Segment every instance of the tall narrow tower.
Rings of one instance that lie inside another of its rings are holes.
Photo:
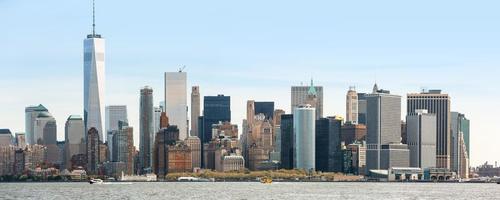
[[[200,137],[198,131],[198,118],[200,115],[200,97],[199,86],[194,86],[192,87],[191,98],[191,134],[189,135]]]
[[[358,122],[358,95],[355,89],[353,86],[349,88],[349,89],[346,96],[346,122],[349,122],[353,124],[357,124]]]
[[[94,127],[100,135],[100,140],[103,141],[104,137],[102,126],[104,114],[104,103],[105,81],[105,40],[99,35],[95,33],[95,5],[93,0],[93,15],[92,34],[87,35],[87,37],[84,41],[84,124],[86,133],[90,128]]]

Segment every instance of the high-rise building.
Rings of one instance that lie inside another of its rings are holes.
[[[140,90],[141,95],[140,100],[140,158],[141,167],[140,172],[145,173],[150,172],[152,164],[152,152],[154,141],[154,124],[153,101],[153,90],[150,86],[146,86]]]
[[[294,147],[295,149],[294,140],[295,140],[293,128],[293,122],[294,122],[292,114],[284,114],[282,115],[281,116],[280,131],[281,137],[281,147],[280,154],[281,164],[281,168],[288,169],[293,169],[294,157]]]
[[[329,117],[327,118],[323,118],[316,120],[315,135],[315,139],[316,143],[315,148],[315,163],[317,171],[328,172],[342,172],[342,165],[343,161],[341,145],[341,130],[343,121],[343,117]]]
[[[310,106],[317,108],[316,109],[316,119],[322,118],[323,114],[323,87],[321,86],[314,86],[313,84],[313,80],[311,80],[311,85],[309,86],[292,86],[291,89],[291,109],[293,113],[294,109],[300,105],[305,104],[313,103],[315,104]],[[315,101],[313,102],[310,101]]]
[[[15,133],[15,144],[16,144],[18,148],[22,149],[26,149],[25,148],[27,144],[26,145],[26,140],[25,133]]]
[[[86,132],[94,127],[101,136],[100,140],[104,141],[104,134],[102,125],[103,121],[105,100],[104,101],[105,93],[105,41],[100,35],[95,33],[95,15],[93,15],[93,25],[92,34],[88,34],[86,39],[84,41],[84,103],[84,126]]]
[[[179,130],[176,125],[172,125],[167,128],[163,128],[159,130],[155,137],[154,149],[153,154],[153,172],[160,177],[164,177],[169,171],[168,154],[170,144],[174,146],[179,139]]]
[[[194,136],[200,138],[200,136],[198,132],[198,117],[199,117],[201,113],[200,106],[200,95],[199,86],[194,86],[192,87],[191,96],[191,134],[189,135]],[[195,163],[192,164],[195,165]]]
[[[212,138],[212,125],[221,122],[231,122],[230,96],[218,95],[216,96],[205,96],[204,99],[203,122],[203,131],[200,139],[201,139],[202,143],[208,143]]]
[[[254,109],[255,107],[254,114],[256,115],[261,113],[264,114],[265,118],[269,120],[273,119],[274,111],[274,102],[254,102]]]
[[[263,162],[269,161],[271,151],[273,150],[273,128],[272,121],[268,120],[264,114],[260,113],[255,116],[252,124],[248,124],[249,130],[248,134],[246,134],[247,138],[246,140],[247,146],[245,147],[248,151],[248,164],[250,170],[257,170]]]
[[[365,124],[366,126],[366,116],[367,108],[366,93],[357,93],[358,105],[358,124]]]
[[[367,140],[366,139],[367,129],[366,125],[362,124],[357,124],[347,123],[342,126],[341,136],[342,134],[342,140],[346,145],[354,143],[355,141],[359,141],[359,142]]]
[[[415,110],[419,110],[423,109],[428,110],[428,113],[435,114],[437,119],[436,128],[436,167],[441,168],[450,168],[451,138],[450,130],[451,126],[450,98],[448,94],[442,94],[440,90],[431,90],[427,91],[424,91],[420,93],[413,93],[407,95],[407,111],[408,115],[415,112]]]
[[[72,156],[85,153],[85,141],[84,126],[82,117],[78,115],[70,115],[67,120],[65,126],[65,142],[64,161],[67,168],[71,167],[71,160]]]
[[[26,139],[26,143],[30,145],[36,144],[36,141],[34,135],[34,131],[35,121],[39,114],[43,112],[48,112],[48,109],[46,108],[41,104],[37,105],[39,106],[29,106],[25,108],[25,125]]]
[[[436,166],[436,115],[427,113],[427,110],[416,110],[410,114],[406,117],[407,125],[406,129],[407,131],[407,139],[408,145],[410,152],[410,167],[423,168],[421,169],[431,168],[435,168]]]
[[[183,140],[187,138],[188,134],[188,121],[187,114],[188,110],[187,103],[187,73],[180,70],[179,72],[165,72],[165,92],[166,112],[169,119],[170,124],[175,125],[179,128],[180,138]]]
[[[34,131],[33,131],[36,143],[36,144],[43,145],[47,147],[47,154],[46,161],[50,163],[55,163],[59,160],[58,153],[59,153],[57,145],[57,126],[55,118],[48,112],[42,112],[37,116],[35,120]]]
[[[358,97],[355,87],[350,87],[347,93],[346,98],[346,123],[358,124]]]
[[[294,109],[293,127],[295,139],[294,167],[298,169],[312,170],[316,170],[315,163],[315,149],[316,145],[315,134],[315,121],[316,119],[315,108],[307,104],[305,105],[300,105]]]
[[[160,107],[155,107],[153,108],[154,116],[154,133],[155,133],[161,129],[161,117],[162,111]]]
[[[98,172],[98,167],[100,163],[100,146],[101,142],[99,139],[99,133],[96,128],[91,128],[87,133],[87,137],[86,142],[87,142],[86,146],[87,162],[87,170],[86,170],[88,174],[97,174]]]
[[[119,121],[128,122],[127,108],[126,105],[108,105],[110,106],[106,106],[106,110],[105,111],[106,117],[105,126],[106,132],[109,132],[115,130],[119,130],[118,125]],[[108,139],[107,137],[106,142]]]
[[[366,164],[367,170],[386,170],[392,167],[408,167],[409,163],[409,151],[406,145],[401,145],[401,96],[395,95],[391,95],[389,91],[379,90],[377,84],[375,84],[373,93],[366,96],[367,104],[367,162]]]
[[[188,145],[191,151],[191,153],[192,161],[191,161],[193,169],[200,168],[201,168],[201,143],[200,139],[196,136],[190,136],[185,140],[185,144]]]
[[[12,145],[12,134],[10,130],[8,129],[0,129],[0,147],[6,147]]]
[[[346,159],[344,159],[344,173],[349,174],[363,175],[365,174],[366,162],[366,144],[363,142],[355,142],[357,143],[349,144],[347,145],[344,151],[348,151],[350,155],[350,158]],[[345,167],[346,164],[350,166],[350,169],[349,167]],[[350,163],[345,163],[346,161],[350,161]]]
[[[125,174],[130,175],[134,173],[134,156],[135,148],[133,142],[133,127],[128,126],[125,122],[124,126],[121,126],[117,132],[113,136],[113,140],[112,145],[113,143],[112,151],[115,151],[111,154],[114,156],[110,159],[114,162],[121,162],[125,163],[125,167],[126,169]]]
[[[274,131],[273,129],[274,143],[273,141],[274,147],[273,152],[271,152],[271,156],[270,157],[271,161],[275,161],[279,163],[281,162],[281,157],[280,152],[282,147],[281,146],[281,116],[285,114],[285,111],[280,109],[278,109],[274,111],[273,118],[273,123]]]
[[[459,177],[464,178],[468,178],[469,161],[470,151],[470,121],[466,118],[464,114],[457,112],[451,112],[451,169],[456,172]]]

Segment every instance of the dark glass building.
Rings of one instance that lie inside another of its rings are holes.
[[[316,120],[316,151],[315,155],[316,169],[317,171],[330,172],[342,172],[343,164],[343,155],[341,147],[341,139],[342,119],[334,117],[330,117],[326,118],[321,118],[318,120]]]
[[[231,120],[230,100],[230,96],[219,95],[215,96],[205,96],[204,99],[203,122],[203,128],[200,140],[201,139],[202,143],[208,143],[212,138],[212,125],[221,122],[230,122]]]
[[[255,115],[256,115],[260,113],[264,114],[266,119],[269,120],[273,118],[274,110],[274,102],[256,102],[254,103]]]
[[[281,161],[281,168],[286,169],[293,169],[294,157],[293,152],[294,154],[294,143],[293,122],[293,115],[291,114],[285,114],[281,115],[281,123],[280,127],[281,131],[281,149],[280,153]]]
[[[367,103],[366,97],[366,93],[358,93],[358,124],[362,124],[366,125]]]

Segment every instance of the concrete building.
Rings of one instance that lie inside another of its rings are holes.
[[[316,119],[322,118],[323,114],[323,87],[321,86],[314,86],[313,84],[313,80],[311,80],[311,85],[309,86],[292,86],[291,89],[291,109],[293,113],[294,109],[300,105],[311,103],[315,104],[310,106],[316,108]],[[311,102],[311,100],[313,100],[316,102]],[[310,98],[313,97],[313,99]],[[309,101],[308,99],[309,96]]]
[[[65,142],[64,161],[66,168],[71,169],[71,159],[73,155],[82,154],[86,152],[85,139],[84,125],[82,116],[76,115],[70,115],[67,120],[65,124]]]
[[[185,144],[188,145],[191,151],[191,155],[192,161],[191,161],[193,169],[201,168],[201,140],[196,136],[190,136],[185,140]]]
[[[128,122],[128,118],[127,107],[126,105],[108,105],[110,106],[106,106],[105,113],[106,117],[105,126],[106,132],[109,132],[115,130],[119,130],[119,121]],[[108,141],[108,137],[107,139],[106,137],[106,141]],[[109,138],[110,141],[112,139],[110,138]]]
[[[33,131],[36,144],[43,145],[47,147],[47,154],[46,161],[50,163],[56,163],[59,159],[58,155],[57,138],[57,126],[55,118],[48,112],[42,112],[36,117],[34,127],[34,131]]]
[[[29,106],[25,108],[25,125],[26,143],[30,145],[36,144],[36,141],[34,135],[34,131],[35,121],[39,114],[43,113],[48,112],[48,109],[46,108],[41,104],[37,105],[39,106]]]
[[[192,163],[191,151],[189,147],[190,146],[188,146],[182,142],[178,142],[177,144],[171,145],[168,146],[168,155],[167,157],[168,169],[167,173],[173,173],[192,172]]]
[[[345,147],[345,151],[348,151],[350,156],[348,159],[344,159],[344,162],[348,160],[350,162],[344,164],[344,173],[349,174],[361,175],[365,175],[366,163],[366,143],[357,142],[355,143],[349,144]],[[345,167],[345,166],[349,166],[350,167]]]
[[[113,143],[112,151],[115,151],[112,153],[113,157],[111,159],[112,162],[120,162],[124,163],[125,167],[124,173],[127,175],[132,175],[134,172],[134,154],[135,150],[133,136],[133,127],[131,127],[126,124],[126,125],[120,127],[118,131],[114,135],[112,145]]]
[[[188,121],[187,114],[188,110],[187,103],[187,73],[180,70],[177,72],[165,72],[165,91],[166,113],[169,118],[170,124],[175,125],[179,128],[180,138],[182,141],[188,137]]]
[[[100,149],[101,151],[100,144],[100,140],[99,133],[96,128],[91,128],[87,133],[87,137],[86,141],[87,143],[86,147],[87,161],[87,168],[86,170],[88,174],[97,174],[98,172],[98,167],[100,163]]]
[[[153,155],[153,169],[152,167],[154,173],[161,177],[165,176],[169,171],[168,155],[169,150],[169,146],[175,145],[179,138],[179,130],[176,125],[171,125],[166,128],[162,128],[156,135],[155,139]]]
[[[15,133],[15,145],[18,147],[16,148],[25,149],[26,145],[27,145],[26,142],[26,138],[25,133]]]
[[[406,145],[401,144],[401,96],[395,95],[391,95],[389,91],[383,90],[379,90],[377,84],[374,84],[373,94],[366,95],[367,107],[367,170],[386,170],[392,167],[408,167],[409,163],[409,151]]]
[[[335,116],[337,117],[331,117],[323,118],[316,120],[315,135],[315,165],[317,171],[328,172],[342,172],[342,162],[343,164],[341,141],[341,129],[344,118]]]
[[[307,105],[301,105],[295,108],[294,111],[293,127],[295,139],[294,168],[300,169],[311,170],[316,170],[315,163],[315,148],[316,144],[315,135],[315,115],[315,108],[310,105],[306,104]]]
[[[222,171],[226,172],[231,171],[240,171],[244,169],[245,169],[245,161],[242,155],[230,155],[228,156],[224,156],[222,161],[223,169]]]
[[[191,132],[190,136],[195,136],[199,138],[200,138],[200,136],[198,132],[198,117],[199,117],[201,113],[200,104],[200,95],[199,86],[194,86],[192,87],[191,96]]]
[[[342,126],[341,136],[342,138],[341,140],[346,144],[351,144],[355,142],[356,141],[365,141],[366,139],[367,129],[366,125],[362,124],[358,124],[346,123]]]
[[[12,141],[13,139],[11,131],[8,129],[0,129],[0,147],[7,146],[8,146],[12,145]]]
[[[408,146],[410,150],[410,167],[422,168],[423,169],[436,167],[436,122],[436,115],[427,113],[427,110],[417,110],[411,114],[406,117],[407,125],[407,136]]]
[[[103,123],[105,99],[105,41],[100,35],[95,33],[95,22],[93,25],[93,33],[86,36],[88,37],[84,40],[84,93],[84,124],[85,132],[88,132],[91,128],[95,128],[100,135],[100,141],[104,141]]]
[[[358,124],[365,124],[366,126],[366,120],[367,108],[366,93],[357,93],[358,107]]]
[[[470,149],[470,121],[466,118],[464,114],[457,112],[451,112],[451,169],[456,172],[459,178],[468,178]]]
[[[450,98],[448,94],[442,94],[440,90],[431,90],[427,91],[424,91],[420,93],[412,93],[407,95],[407,110],[408,116],[416,110],[426,109],[430,113],[435,114],[437,119],[436,128],[436,164],[437,168],[445,168],[450,169],[451,141],[451,125]]]
[[[161,117],[162,111],[160,107],[154,107],[153,109],[154,121],[153,119],[154,125],[153,124],[154,129],[153,132],[155,133],[159,131],[161,128]]]
[[[346,123],[358,124],[358,96],[355,87],[351,86],[348,91],[346,97]]]
[[[294,123],[293,115],[291,114],[285,114],[281,115],[280,131],[281,139],[281,148],[280,153],[281,165],[280,167],[284,169],[293,169],[294,165],[295,138],[294,133],[294,128],[293,121]]]
[[[140,160],[141,168],[139,169],[143,175],[151,171],[152,163],[152,153],[154,142],[154,124],[153,101],[153,90],[150,86],[146,86],[140,90],[141,95],[140,98],[140,141],[139,139],[140,147]]]

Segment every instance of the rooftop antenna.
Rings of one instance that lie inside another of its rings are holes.
[[[92,34],[95,38],[95,0],[91,1],[93,2],[93,11],[92,9],[93,13],[93,17],[92,15],[93,19],[93,25],[92,23],[93,29]]]
[[[179,72],[183,72],[183,71],[186,67],[186,65],[185,65],[181,68],[179,68]]]

